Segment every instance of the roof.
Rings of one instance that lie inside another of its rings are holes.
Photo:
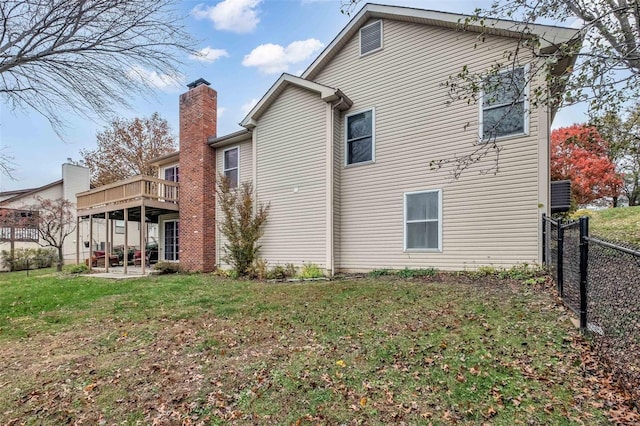
[[[208,140],[209,145],[214,148],[220,147],[249,140],[251,140],[252,131],[246,129],[242,129],[242,130],[226,135],[219,137],[209,137]]]
[[[0,205],[4,205],[10,202],[16,201],[21,198],[33,195],[39,192],[53,187],[58,185],[63,184],[63,180],[62,179],[50,183],[40,187],[22,190],[17,190],[0,193],[0,195],[10,193],[12,192],[17,194],[1,201],[0,200]]]
[[[361,26],[371,19],[390,19],[414,23],[424,24],[458,30],[462,30],[506,37],[516,37],[521,38],[523,33],[529,33],[539,38],[542,52],[553,52],[557,45],[575,40],[580,31],[576,29],[545,25],[526,25],[520,22],[488,18],[482,19],[482,24],[474,22],[471,15],[467,15],[413,8],[375,4],[368,3],[357,13],[347,25],[333,40],[307,69],[302,75],[303,79],[313,80],[324,67],[358,31]]]
[[[331,102],[343,99],[348,107],[352,104],[351,100],[338,89],[334,88],[286,73],[284,73],[271,87],[269,90],[260,100],[241,122],[240,125],[248,129],[253,129],[256,125],[256,121],[268,108],[275,99],[285,90],[287,86],[292,85],[318,93],[323,101],[327,102]]]
[[[176,162],[179,160],[179,151],[176,151],[157,157],[150,161],[150,164],[157,167]]]
[[[33,188],[29,188],[27,189],[21,189],[6,191],[0,192],[0,197],[10,197],[32,191],[35,189]]]

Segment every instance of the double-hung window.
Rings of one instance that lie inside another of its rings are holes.
[[[480,123],[480,136],[484,142],[510,136],[525,135],[528,131],[527,108],[527,96],[526,69],[521,67],[493,75],[485,79],[483,86]]]
[[[404,230],[404,240],[405,250],[417,250],[440,251],[442,248],[442,243],[441,190],[432,190],[428,191],[405,193],[404,212],[405,223]]]
[[[230,188],[237,188],[239,180],[239,147],[235,147],[224,150],[223,155],[223,174],[229,181]]]
[[[361,163],[372,162],[375,160],[375,113],[373,109],[355,113],[346,116],[345,120],[346,126],[346,164],[349,165]]]

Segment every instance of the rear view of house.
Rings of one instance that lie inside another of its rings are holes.
[[[180,196],[178,212],[167,211],[159,216],[162,259],[181,262],[187,269],[207,271],[224,264],[224,239],[216,227],[215,175],[224,174],[235,184],[252,181],[257,201],[271,206],[261,245],[261,256],[272,265],[314,263],[332,273],[336,271],[362,271],[376,268],[433,267],[453,271],[485,265],[503,266],[541,262],[539,215],[549,211],[549,129],[555,110],[528,102],[533,91],[544,87],[544,76],[535,74],[537,57],[521,58],[515,64],[504,58],[517,47],[521,36],[513,22],[496,21],[485,27],[470,25],[461,30],[465,16],[410,8],[366,4],[301,76],[282,75],[243,120],[241,131],[219,137],[216,132],[217,93],[202,79],[194,82],[180,99],[180,152],[159,161],[161,180],[180,169]],[[503,68],[483,82],[478,102],[452,101],[447,81],[464,68],[472,73],[481,73],[502,62]],[[550,52],[576,34],[572,29],[539,26],[533,32],[542,40],[538,50]],[[575,58],[565,58],[551,71],[561,75]],[[460,167],[460,159],[483,151],[487,154]]]

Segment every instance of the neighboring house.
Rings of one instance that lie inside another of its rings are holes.
[[[62,167],[62,179],[37,188],[24,189],[0,192],[0,209],[11,209],[15,211],[21,211],[27,214],[39,203],[39,199],[57,200],[61,198],[69,200],[74,206],[73,210],[76,217],[77,203],[76,194],[90,189],[90,172],[88,168],[68,163],[64,163]],[[87,221],[79,220],[77,230],[68,236],[65,240],[63,251],[65,263],[75,263],[89,257],[90,250],[100,250],[104,251],[107,244],[111,247],[124,246],[124,220],[114,220],[107,236],[105,219],[97,217],[94,221],[93,232],[91,236],[91,226]],[[10,250],[12,246],[16,249],[42,247],[36,231],[33,227],[36,223],[30,223],[31,228],[18,233],[14,232],[12,245],[10,229],[0,227],[0,250]],[[128,236],[128,247],[140,248],[139,223],[130,223],[128,227],[136,230]],[[148,230],[147,242],[157,242],[157,227],[151,226]],[[0,265],[0,270],[7,269]]]
[[[66,163],[62,167],[62,179],[37,188],[0,192],[0,209],[7,209],[20,210],[27,212],[39,203],[39,198],[52,200],[67,199],[75,205],[77,192],[89,189],[89,172],[88,168]],[[15,249],[40,247],[37,233],[34,229],[26,235],[16,237],[13,245]],[[73,234],[65,240],[63,250],[65,262],[71,262],[75,261],[76,246]],[[12,245],[9,232],[3,232],[0,241],[0,250],[10,250]]]
[[[487,70],[498,61],[508,62],[506,52],[515,49],[521,34],[512,30],[516,23],[501,21],[483,28],[469,26],[462,32],[458,25],[466,16],[409,8],[366,4],[301,76],[282,75],[241,123],[243,130],[219,138],[216,133],[217,93],[202,79],[189,85],[190,90],[180,96],[180,152],[158,159],[159,177],[122,200],[83,203],[81,215],[134,211],[152,207],[152,221],[160,223],[161,260],[179,261],[186,270],[208,271],[223,265],[224,240],[216,226],[215,176],[222,173],[234,182],[253,181],[257,202],[271,204],[259,255],[272,265],[314,263],[332,273],[336,271],[364,271],[376,268],[433,267],[446,270],[474,269],[482,265],[506,267],[521,263],[541,263],[540,214],[549,212],[549,129],[556,110],[529,106],[528,97],[538,84],[546,91],[542,76],[530,76],[527,62],[500,75],[520,87],[522,91],[501,91],[495,84],[479,103],[455,102],[448,106],[449,92],[444,83],[466,65],[471,72]],[[489,156],[453,178],[449,167],[433,170],[433,161],[455,158],[473,152],[491,136],[501,148],[498,173],[482,173],[496,160]],[[576,30],[538,25],[533,33],[544,37],[539,49],[554,51],[554,43],[562,43],[574,36]],[[561,74],[573,64],[574,57],[558,63],[554,72]],[[495,116],[506,113],[506,119],[493,129]],[[500,96],[504,102],[487,101]],[[97,192],[88,195],[104,200]]]

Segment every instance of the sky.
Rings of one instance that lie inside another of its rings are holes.
[[[242,129],[238,124],[282,73],[301,74],[351,19],[341,12],[341,0],[187,0],[180,2],[186,29],[197,42],[196,49],[202,53],[196,57],[185,57],[178,83],[155,73],[147,76],[155,85],[153,97],[135,97],[131,99],[132,109],[119,109],[117,117],[145,117],[157,112],[168,121],[177,138],[178,132],[178,96],[187,90],[186,84],[200,78],[207,80],[218,93],[218,137]],[[13,179],[0,174],[0,191],[38,187],[61,179],[61,165],[69,159],[80,160],[80,149],[96,149],[96,135],[109,123],[76,115],[72,110],[62,112],[66,127],[61,138],[54,132],[45,118],[29,110],[12,110],[0,100],[0,149],[13,157]],[[471,14],[477,7],[488,7],[492,0],[376,0],[381,3],[460,13]],[[552,127],[561,127],[585,120],[583,113],[575,109],[559,112]]]

